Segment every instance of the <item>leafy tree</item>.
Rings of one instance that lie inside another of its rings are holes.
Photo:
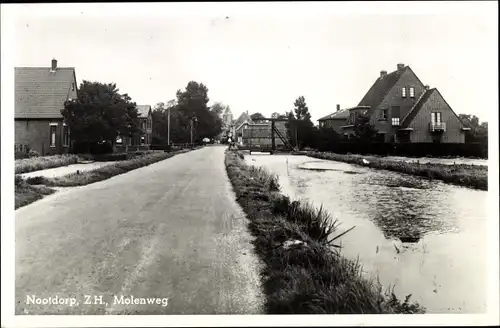
[[[110,83],[106,84],[98,82],[83,81],[79,89],[78,98],[70,101],[66,101],[61,113],[70,129],[73,140],[78,143],[83,143],[87,145],[106,142],[114,146],[116,139],[119,135],[131,135],[139,131],[138,112],[135,104],[127,94],[120,94],[118,89],[114,83]]]
[[[250,117],[253,122],[257,122],[265,120],[265,116],[258,112],[255,113],[251,115],[250,116]]]
[[[294,105],[294,111],[288,114],[290,121],[289,127],[290,125],[291,144],[295,147],[301,148],[304,146],[313,146],[315,136],[314,125],[311,120],[311,115],[310,113],[304,97],[300,96],[295,100]]]
[[[373,141],[377,134],[377,130],[370,122],[370,117],[367,115],[360,114],[362,115],[357,115],[354,121],[354,139],[359,142],[369,142]]]
[[[311,120],[311,116],[304,97],[300,96],[295,100],[294,105],[294,109],[295,115],[297,120]]]
[[[191,121],[193,120],[195,135],[195,140],[201,140],[204,138],[213,138],[221,132],[222,126],[222,121],[220,117],[209,109],[208,104],[209,100],[208,95],[208,88],[203,83],[199,83],[191,80],[187,85],[184,91],[178,90],[177,93],[177,109],[181,115],[181,116],[177,118],[177,123],[187,127],[187,131],[190,131]],[[196,118],[196,121],[192,119]],[[189,134],[187,137],[190,138]]]
[[[214,114],[220,117],[227,111],[226,107],[223,103],[219,102],[217,102],[213,104],[210,109]]]
[[[482,122],[480,125],[480,121],[478,117],[474,115],[464,114],[458,114],[459,118],[465,126],[471,129],[466,135],[466,142],[487,142],[488,138],[488,126],[487,122]]]

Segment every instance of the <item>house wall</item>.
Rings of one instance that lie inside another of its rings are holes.
[[[135,145],[141,145],[141,136],[145,136],[145,145],[150,145],[152,141],[152,115],[150,114],[149,113],[148,117],[139,117],[139,122],[140,130],[141,130],[138,134],[132,138],[132,144]],[[143,124],[145,124],[145,128],[143,128]]]
[[[462,124],[451,108],[445,101],[439,92],[434,91],[429,97],[418,113],[408,126],[413,129],[410,134],[410,138],[411,142],[433,142],[433,134],[430,130],[431,114],[434,111],[438,111],[442,113],[442,122],[446,123],[446,131],[442,132],[441,143],[465,143],[465,132],[461,130]]]
[[[63,124],[62,119],[54,119],[50,120],[46,119],[15,119],[15,145],[28,145],[28,148],[33,149],[43,156],[48,155],[67,153],[69,152],[69,147],[63,147]],[[50,147],[50,123],[57,123],[56,134],[56,143],[55,147]]]
[[[419,80],[411,69],[406,69],[398,81],[388,93],[384,99],[373,112],[370,120],[377,130],[381,132],[385,132],[385,142],[391,141],[398,128],[399,127],[392,127],[392,123],[391,106],[400,106],[400,124],[405,116],[414,105],[415,103],[420,97],[425,90],[425,86]],[[379,120],[380,114],[382,109],[388,109],[388,117],[386,121],[383,120]],[[411,99],[409,92],[410,87],[415,87],[415,96]],[[403,99],[401,91],[402,87],[406,87],[406,97]]]
[[[68,99],[77,99],[78,95],[77,94],[77,83],[75,78],[74,76],[72,83],[74,83],[74,90],[70,89],[68,96]],[[61,105],[64,106],[64,104]]]

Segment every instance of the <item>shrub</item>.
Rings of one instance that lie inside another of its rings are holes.
[[[77,155],[54,155],[52,156],[46,156],[32,157],[23,159],[19,159],[15,161],[15,173],[17,174],[31,172],[35,171],[40,170],[64,166],[77,163],[78,159]]]
[[[96,155],[112,153],[113,151],[113,146],[108,142],[99,143],[97,142],[91,142],[75,141],[73,145],[73,152],[77,154],[86,153],[94,154]]]
[[[26,183],[30,184],[31,185],[40,185],[45,183],[47,179],[41,176],[37,176],[35,177],[30,177],[26,179]]]
[[[15,151],[15,159],[22,159],[29,158],[28,154],[27,152]]]
[[[126,153],[112,153],[108,154],[100,154],[94,155],[94,160],[97,161],[120,161],[127,160],[129,157],[130,156]]]
[[[36,150],[32,149],[30,149],[28,153],[28,157],[39,157],[40,155]]]
[[[21,185],[24,181],[25,180],[21,177],[23,176],[17,175],[15,175],[15,186],[17,186]]]
[[[390,143],[368,142],[343,141],[333,138],[329,140],[325,137],[317,142],[316,146],[318,150],[323,152],[327,151],[342,154],[354,153],[355,154],[367,154],[387,156],[388,155],[414,157],[443,157],[448,156],[459,157],[488,158],[488,148],[487,143]]]

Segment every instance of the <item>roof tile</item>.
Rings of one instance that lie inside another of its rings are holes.
[[[71,67],[63,68],[57,68],[56,72],[51,72],[49,67],[17,67],[15,70],[15,118],[62,118],[61,111],[64,106],[64,102],[68,99],[74,79],[75,69]]]

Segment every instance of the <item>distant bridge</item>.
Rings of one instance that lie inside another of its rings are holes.
[[[261,119],[271,122],[271,134],[270,138],[271,140],[271,145],[267,144],[252,144],[254,143],[238,146],[238,149],[243,150],[248,150],[251,152],[268,152],[272,154],[276,152],[288,152],[293,150],[293,148],[286,137],[276,126],[276,122],[288,122],[290,119],[266,118]],[[284,144],[276,147],[277,136],[282,142]],[[266,137],[262,139],[267,139]],[[245,140],[245,138],[242,139]]]

